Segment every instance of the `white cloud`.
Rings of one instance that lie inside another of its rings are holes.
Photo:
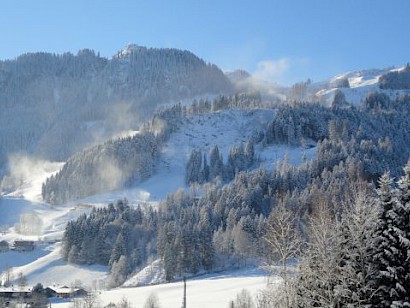
[[[277,60],[268,60],[260,61],[257,65],[256,71],[252,74],[254,78],[272,82],[281,82],[283,75],[290,69],[291,62],[289,58],[282,58]]]
[[[294,58],[284,57],[279,59],[270,59],[258,62],[255,72],[252,75],[253,79],[274,83],[285,85],[289,85],[311,78],[311,66],[312,68],[311,62],[309,58]]]

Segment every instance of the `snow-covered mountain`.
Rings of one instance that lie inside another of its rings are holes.
[[[83,150],[70,149],[76,153],[62,164],[16,154],[10,162],[10,173],[3,182],[6,194],[0,198],[0,224],[2,231],[0,239],[11,243],[16,240],[31,240],[36,243],[33,251],[22,253],[13,250],[0,253],[0,272],[24,273],[30,284],[79,284],[78,279],[86,286],[107,286],[121,259],[116,258],[113,247],[120,246],[119,235],[132,234],[137,247],[132,246],[135,264],[125,285],[129,287],[172,280],[187,269],[170,262],[170,256],[183,255],[171,249],[194,243],[203,245],[185,253],[185,259],[212,242],[221,255],[212,260],[216,265],[233,260],[235,265],[264,251],[256,235],[262,237],[271,208],[284,201],[303,219],[319,204],[328,202],[334,207],[350,187],[375,179],[388,168],[397,174],[408,155],[409,109],[400,102],[408,102],[408,97],[394,98],[408,93],[407,82],[408,67],[398,69],[366,70],[341,74],[320,83],[301,83],[277,96],[284,101],[286,92],[289,100],[319,100],[323,104],[275,103],[259,93],[214,96],[212,101],[198,97],[191,102],[163,105],[144,125],[110,127],[109,121],[103,120],[89,109],[78,108],[82,118],[71,127],[72,132],[94,130],[107,137],[107,131],[124,133],[122,138],[115,138]],[[84,92],[94,108],[97,101],[106,107],[118,99],[125,101],[145,86],[139,83],[160,78],[162,82],[150,84],[160,100],[212,92],[198,80],[192,83],[188,92],[170,87],[160,90],[160,84],[175,84],[195,74],[201,79],[214,74],[220,77],[220,71],[189,53],[175,50],[151,50],[137,46],[130,46],[110,59],[102,59],[88,51],[75,56],[36,55],[58,63],[56,56],[76,64],[65,81],[71,79],[73,89],[79,86],[78,80],[89,83],[78,96],[82,102]],[[192,285],[198,305],[205,301],[200,288],[216,293],[215,285],[224,290],[216,300],[215,307],[225,307],[228,299],[251,281],[253,294],[267,282],[260,271],[254,269],[235,271],[194,278]],[[175,298],[179,283],[135,289],[118,289],[101,294],[104,303],[127,294],[137,303],[144,301],[150,291],[162,292],[164,299]],[[89,226],[110,248],[105,253],[104,265],[96,265],[94,251],[88,246],[95,246],[95,238],[84,239],[84,234],[68,243],[62,241],[67,225],[75,220],[79,229]],[[393,101],[391,105],[362,108],[331,108],[336,93],[343,92],[346,103],[360,105],[368,94],[375,91],[385,94]],[[129,207],[117,217],[113,205],[109,220],[100,222],[104,232],[92,229],[89,218],[93,207],[99,208],[101,216],[108,203],[127,198]],[[187,183],[187,166],[196,150],[199,155],[199,171],[203,177],[200,181]],[[125,122],[138,123],[135,117],[128,118],[124,115],[150,102],[149,89],[144,99],[120,111]],[[156,225],[158,220],[132,225],[126,220],[144,212],[162,220],[163,225]],[[60,89],[53,92],[53,104],[43,104],[62,113],[68,105],[59,106],[62,97],[71,97]],[[224,169],[213,179],[204,176],[212,167],[212,152]],[[39,136],[35,129],[30,151],[37,154],[46,135]],[[207,84],[216,92],[231,86],[224,75],[218,84]],[[197,258],[187,272],[197,274],[207,270]],[[47,72],[39,74],[29,70],[27,80],[41,80]],[[76,63],[83,57],[92,69],[83,71]],[[51,64],[53,77],[46,80],[59,83],[62,79]],[[109,90],[101,95],[93,82],[100,83]],[[244,144],[252,146],[245,153],[252,154],[252,160],[246,164]],[[197,233],[206,234],[208,241],[195,242]],[[148,67],[144,78],[136,77],[144,67]],[[5,86],[7,78],[0,79],[0,85]],[[60,138],[49,142],[66,142]],[[160,214],[152,214],[158,207]],[[143,212],[131,212],[141,208]],[[188,62],[190,69],[183,68]]]
[[[369,93],[376,92],[384,93],[392,99],[404,94],[409,94],[410,80],[406,77],[402,78],[401,76],[405,76],[409,68],[403,67],[398,68],[372,69],[353,71],[342,73],[323,81],[309,84],[306,88],[305,99],[318,100],[328,106],[332,104],[336,93],[340,91],[344,95],[346,102],[352,105],[357,106],[364,102],[365,98]],[[385,81],[387,76],[393,75],[400,76],[388,84]]]
[[[27,153],[43,159],[62,161],[87,146],[104,141],[122,132],[135,129],[142,120],[147,118],[158,105],[196,97],[230,92],[232,88],[230,81],[217,66],[207,63],[190,52],[176,49],[157,49],[131,45],[108,60],[91,50],[81,50],[75,55],[68,53],[58,55],[44,52],[24,54],[13,60],[0,61],[0,138],[0,167],[4,166],[8,158],[15,153]]]
[[[239,69],[231,72],[227,72],[225,73],[228,78],[233,82],[235,83],[244,81],[250,77],[251,77],[251,74],[244,70]]]

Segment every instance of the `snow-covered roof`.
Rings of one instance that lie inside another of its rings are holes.
[[[73,288],[66,286],[49,286],[48,288],[59,294],[71,294],[76,292],[80,290],[84,290],[81,288]]]
[[[0,292],[3,293],[10,293],[23,292],[27,293],[32,291],[32,287],[26,286],[12,286],[8,287],[0,286]]]

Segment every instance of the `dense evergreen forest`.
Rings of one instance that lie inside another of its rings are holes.
[[[150,117],[158,104],[192,98],[199,95],[229,93],[232,89],[232,84],[220,69],[214,65],[207,63],[190,52],[176,49],[166,49],[148,48],[131,45],[108,60],[92,50],[84,49],[75,54],[28,53],[11,60],[0,61],[0,169],[4,166],[9,155],[17,152],[55,161],[65,161],[72,155],[91,145],[100,143],[123,131],[135,129],[138,124]]]
[[[281,288],[266,291],[263,300],[267,307],[354,307],[373,305],[377,307],[404,307],[409,303],[408,244],[410,240],[409,217],[410,155],[410,97],[405,95],[393,99],[379,93],[370,93],[361,106],[355,107],[344,104],[334,104],[329,108],[310,103],[285,104],[275,107],[275,115],[268,125],[244,146],[234,146],[225,164],[216,145],[209,154],[194,150],[187,164],[185,181],[201,185],[201,192],[180,190],[171,194],[155,209],[149,207],[128,205],[125,199],[69,223],[65,232],[63,251],[65,258],[73,263],[102,264],[111,266],[111,286],[119,285],[135,270],[156,257],[163,261],[167,280],[172,280],[184,274],[245,265],[248,259],[258,259],[269,264],[279,264],[284,282]],[[255,167],[257,156],[253,146],[268,146],[274,144],[302,145],[316,143],[316,156],[297,167],[291,165],[285,160],[270,171]],[[213,103],[204,101],[185,107],[173,107],[182,118],[193,112],[210,112],[227,108],[262,108],[262,101],[256,96],[217,97]],[[290,275],[287,263],[293,258],[298,258],[298,272]]]
[[[311,172],[316,175],[331,165],[348,160],[356,162],[365,179],[375,182],[388,169],[396,176],[408,158],[410,137],[407,133],[409,125],[409,96],[403,96],[393,100],[380,92],[369,93],[361,107],[343,106],[336,105],[331,108],[311,103],[286,104],[275,107],[275,115],[263,130],[255,132],[254,137],[245,145],[233,145],[225,164],[216,144],[209,154],[194,149],[186,167],[186,182],[200,184],[218,179],[228,183],[238,173],[255,167],[257,156],[254,149],[255,144],[266,146],[274,144],[284,144],[295,146],[317,143],[318,157],[316,161],[318,169]],[[105,191],[119,188],[148,178],[155,172],[161,148],[172,133],[178,130],[182,122],[194,114],[215,112],[232,108],[267,108],[257,94],[246,95],[220,96],[210,102],[206,100],[195,101],[189,106],[178,105],[158,111],[151,120],[145,123],[136,136],[109,141],[71,157],[61,171],[56,175],[48,179],[43,186],[43,199],[50,203],[59,204]]]

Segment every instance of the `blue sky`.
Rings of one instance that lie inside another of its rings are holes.
[[[344,71],[366,68],[381,68],[393,65],[400,66],[410,62],[410,1],[406,0],[309,0],[252,0],[187,1],[89,0],[7,0],[1,2],[0,15],[0,59],[12,59],[25,52],[45,51],[59,53],[69,51],[75,53],[80,49],[89,48],[100,52],[102,56],[110,57],[130,43],[151,47],[172,47],[190,50],[205,60],[216,64],[224,70],[242,68],[272,81],[288,84],[309,78],[320,80]]]

